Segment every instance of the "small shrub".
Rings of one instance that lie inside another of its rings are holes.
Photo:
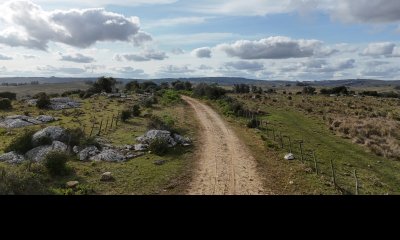
[[[258,128],[260,125],[260,121],[255,120],[257,119],[253,119],[251,120],[247,123],[247,127],[250,128]]]
[[[166,90],[163,94],[161,98],[161,103],[164,105],[168,105],[175,104],[181,102],[181,100],[180,96],[176,91],[172,90]]]
[[[80,143],[78,145],[82,147],[95,146],[99,149],[101,150],[101,146],[99,142],[97,141],[95,137],[85,137],[80,139]]]
[[[76,129],[67,129],[66,131],[65,138],[62,140],[71,147],[76,146],[80,146],[82,141],[85,137],[85,133],[79,128],[74,128]]]
[[[132,108],[132,116],[136,117],[140,116],[141,112],[140,106],[138,105],[134,105]]]
[[[47,194],[47,190],[45,188],[39,175],[28,171],[20,167],[13,168],[9,168],[5,169],[0,167],[0,195],[28,195],[43,194]]]
[[[131,111],[127,110],[123,110],[121,113],[121,117],[120,115],[122,121],[125,122],[131,117]]]
[[[31,131],[26,131],[24,132],[20,135],[13,139],[11,143],[5,148],[5,152],[9,152],[14,151],[20,154],[24,154],[34,147],[32,141],[32,137],[35,132],[36,131],[29,130]]]
[[[46,155],[46,156],[44,160],[44,165],[51,176],[62,176],[66,175],[70,173],[70,169],[68,168],[66,164],[69,158],[69,155],[65,153],[57,152],[51,152]]]
[[[172,133],[176,133],[177,132],[174,128],[174,123],[173,119],[165,115],[163,119],[157,116],[153,115],[149,118],[148,129],[166,130],[172,132]]]
[[[0,110],[8,110],[12,109],[12,107],[11,100],[7,98],[0,98]]]
[[[36,105],[39,109],[43,109],[48,108],[49,105],[51,104],[49,96],[45,93],[40,93],[38,96]]]
[[[159,156],[162,156],[166,154],[168,150],[168,144],[164,139],[158,138],[151,142],[149,146],[149,150],[153,153]]]
[[[0,92],[0,98],[6,98],[10,100],[16,100],[16,93],[8,92]]]

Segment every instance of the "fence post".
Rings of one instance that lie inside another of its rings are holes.
[[[336,185],[336,180],[335,171],[332,159],[330,161],[331,165],[332,179],[333,183],[336,189],[337,183]]]
[[[103,122],[103,118],[101,121],[99,130],[97,135],[99,136],[101,133]]]
[[[111,120],[111,124],[110,127],[112,130],[114,118],[114,113]]]
[[[274,141],[276,141],[275,131],[274,127],[272,130],[273,136]]]
[[[95,123],[94,121],[90,132],[89,138],[90,137],[92,136],[95,124]]]
[[[105,132],[107,132],[108,122],[109,124],[109,119],[107,118],[105,129]]]
[[[303,148],[303,141],[300,141],[299,143],[301,154],[301,161],[304,163]]]
[[[357,174],[356,168],[354,171],[355,185],[355,194],[358,195],[359,195],[359,186]]]
[[[284,147],[283,139],[282,134],[282,132],[280,132],[280,140],[282,150]]]
[[[289,152],[292,153],[292,146],[291,137],[289,136],[287,136],[289,140]]]
[[[315,153],[315,150],[313,150],[313,157],[315,170],[317,175],[319,175],[318,167]]]

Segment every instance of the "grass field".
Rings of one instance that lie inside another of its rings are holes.
[[[355,185],[354,170],[357,170],[359,185],[359,194],[400,194],[400,162],[379,156],[370,151],[367,147],[357,144],[349,138],[329,129],[329,125],[319,111],[318,105],[324,106],[326,102],[332,101],[335,103],[329,109],[352,116],[346,107],[348,101],[355,102],[359,101],[372,107],[372,111],[383,109],[390,112],[397,112],[397,100],[386,100],[369,98],[363,101],[344,97],[336,101],[328,97],[314,96],[309,97],[303,102],[304,96],[291,96],[293,100],[288,100],[288,95],[275,94],[263,99],[252,99],[251,95],[233,95],[251,109],[267,112],[267,116],[261,118],[264,122],[268,122],[269,131],[264,127],[260,129],[246,129],[247,119],[229,117],[228,119],[254,152],[259,163],[261,173],[265,174],[266,186],[272,187],[273,192],[287,194],[335,194],[339,193],[348,194],[355,194]],[[293,162],[283,160],[283,156],[289,152],[289,140],[286,136],[290,136],[292,144],[292,151],[298,159]],[[331,180],[332,174],[330,161],[332,160],[335,169],[336,181],[341,191],[335,190]],[[315,150],[319,172],[319,176],[315,175],[313,158],[311,150]],[[304,164],[300,160],[300,140],[304,141]],[[308,105],[315,107],[311,113],[306,109]],[[283,137],[284,149],[281,148],[280,133]],[[272,135],[273,128],[276,135],[275,141]],[[298,103],[309,104],[305,106],[299,106]],[[393,121],[388,117],[383,121]],[[214,107],[218,108],[217,103],[212,103]],[[352,109],[354,113],[358,109]]]
[[[142,156],[123,163],[91,162],[69,161],[68,165],[74,170],[71,175],[63,177],[50,177],[39,164],[30,168],[32,172],[43,184],[43,189],[37,189],[38,193],[62,194],[180,194],[185,188],[186,184],[190,181],[194,147],[184,148],[178,147],[163,157],[148,153]],[[103,121],[103,129],[100,136],[116,146],[123,146],[129,144],[135,144],[135,138],[146,132],[149,119],[143,116],[150,113],[173,121],[176,129],[196,142],[197,126],[192,110],[184,103],[179,103],[167,106],[155,105],[151,108],[143,109],[142,117],[132,118],[125,123],[119,122],[117,127],[109,128],[105,133],[104,128],[108,119],[110,127],[112,116],[116,117],[121,110],[139,102],[134,95],[132,100],[121,102],[116,99],[109,99],[105,97],[97,97],[83,100],[82,108],[58,111],[39,110],[35,107],[29,107],[24,102],[14,101],[12,111],[1,111],[1,115],[27,114],[34,116],[41,114],[47,114],[59,118],[59,120],[48,125],[29,127],[36,130],[51,125],[60,126],[66,128],[82,128],[86,133],[94,135],[98,133],[100,121]],[[14,137],[25,129],[14,129],[10,130],[0,129],[0,154]],[[0,163],[0,167],[8,171],[28,171],[26,165],[12,166]],[[111,171],[116,180],[112,182],[100,182],[101,173]],[[80,187],[75,192],[65,188],[65,182],[76,180],[80,182]],[[163,165],[157,166],[152,162],[163,159],[167,162]],[[92,132],[92,125],[95,126]],[[58,88],[58,84],[53,87]]]

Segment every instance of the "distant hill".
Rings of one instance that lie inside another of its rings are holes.
[[[257,80],[235,77],[205,77],[201,78],[171,78],[149,79],[134,79],[118,78],[116,79],[125,83],[135,80],[140,82],[147,81],[153,81],[157,83],[166,82],[172,82],[177,80],[184,81],[189,81],[193,83],[198,83],[202,82],[209,83],[216,83],[220,85],[246,84],[270,86],[274,86],[297,85],[296,81]],[[340,86],[342,85],[350,87],[371,87],[394,86],[400,86],[400,80],[390,81],[371,79],[348,79],[344,80],[333,80],[311,81],[303,81],[302,83],[314,86],[329,87]],[[5,83],[29,83],[33,81],[36,81],[42,84],[45,83],[62,83],[77,82],[94,81],[98,78],[69,78],[47,77],[49,78],[41,77],[7,77],[5,78],[0,78],[0,84]]]

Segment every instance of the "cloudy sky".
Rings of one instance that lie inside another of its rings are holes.
[[[210,76],[231,76],[270,80],[310,80],[360,78],[400,79],[400,0],[169,0],[40,0],[0,1],[0,77],[21,76],[96,77],[102,75],[131,78],[189,77]]]

